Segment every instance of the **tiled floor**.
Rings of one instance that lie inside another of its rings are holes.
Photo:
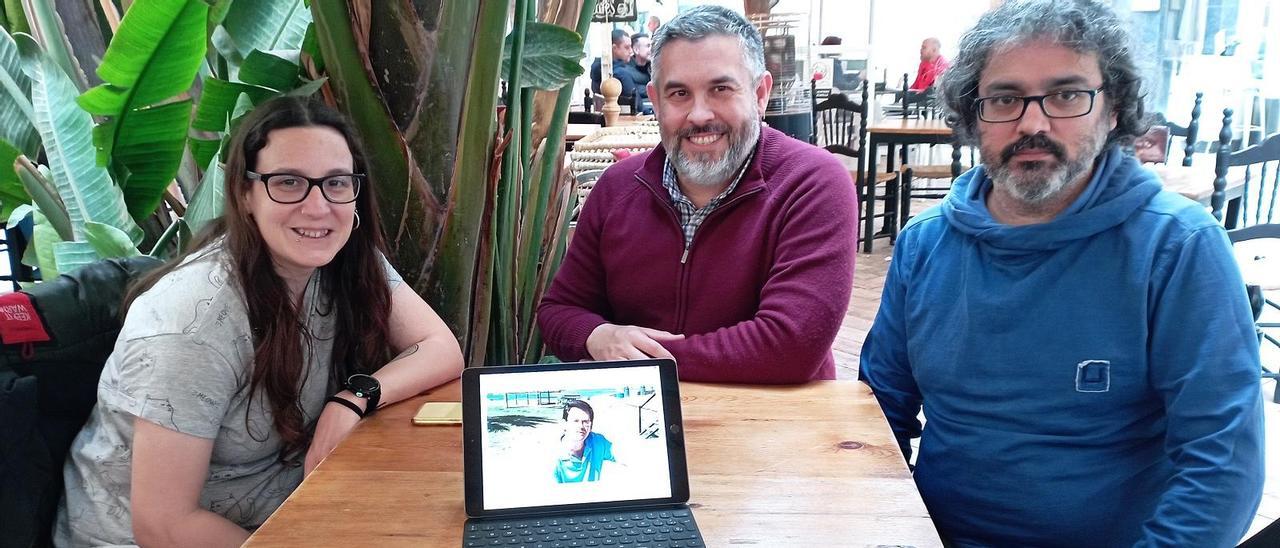
[[[834,346],[837,363],[837,374],[840,379],[856,379],[858,358],[863,341],[875,315],[892,251],[887,239],[875,241],[875,251],[870,254],[858,253],[852,300]],[[1267,471],[1262,501],[1250,530],[1250,535],[1280,518],[1280,404],[1272,403],[1271,397],[1276,385],[1275,381],[1264,381],[1261,385],[1265,402],[1264,408],[1266,428]],[[1280,350],[1264,347],[1264,363],[1280,363]],[[930,204],[913,202],[913,211],[921,211]]]

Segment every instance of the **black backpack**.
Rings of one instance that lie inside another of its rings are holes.
[[[121,303],[129,282],[163,263],[156,258],[141,256],[99,261],[22,292],[28,297],[39,322],[51,340],[44,342],[24,342],[0,345],[0,548],[23,548],[51,546],[51,526],[63,488],[62,468],[69,448],[97,401],[96,390],[103,365],[113,349],[121,326]],[[0,316],[27,318],[29,310],[20,305],[0,306]]]

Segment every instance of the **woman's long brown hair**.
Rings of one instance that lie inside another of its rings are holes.
[[[250,406],[263,394],[275,427],[284,443],[281,459],[294,460],[310,441],[299,396],[306,370],[303,344],[312,345],[303,323],[306,312],[300,310],[273,266],[271,254],[245,205],[254,184],[244,173],[256,170],[257,157],[275,130],[299,127],[328,127],[343,135],[353,156],[355,173],[366,173],[364,155],[354,130],[342,115],[319,101],[296,97],[279,97],[259,105],[242,121],[231,142],[225,166],[226,182],[223,217],[206,228],[191,246],[191,255],[224,236],[223,251],[230,261],[233,277],[243,296],[256,351],[249,378]],[[361,222],[331,262],[319,268],[322,294],[329,296],[328,307],[320,313],[335,315],[335,333],[329,382],[341,388],[343,380],[352,373],[372,373],[390,358],[389,336],[390,295],[381,258],[384,244],[373,184],[365,183],[357,196],[356,209]],[[160,278],[179,267],[186,254],[138,281],[125,300],[125,309]]]

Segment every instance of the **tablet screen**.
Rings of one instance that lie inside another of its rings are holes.
[[[669,453],[669,420],[664,409],[664,388],[658,364],[645,366],[555,370],[538,367],[521,367],[513,372],[478,374],[478,430],[483,511],[673,498],[672,465]]]

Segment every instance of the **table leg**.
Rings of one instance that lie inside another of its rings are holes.
[[[896,228],[900,203],[900,189],[896,180],[886,183],[886,202],[883,225],[879,235],[889,234],[891,245],[896,234]],[[890,140],[887,144],[886,165],[886,173],[893,173],[896,167],[895,162],[896,144]]]
[[[908,158],[909,144],[903,143],[901,149],[897,185],[895,204],[895,216],[890,235],[890,244],[895,244],[898,233],[907,220],[909,213],[909,208],[911,181],[905,177],[905,168],[909,163]]]
[[[867,162],[867,176],[865,180],[865,198],[863,206],[865,213],[865,217],[863,233],[863,253],[871,253],[873,249],[874,233],[874,214],[876,199],[875,193],[877,173],[877,152],[879,143],[874,133],[870,137],[866,150],[863,153],[863,161]]]

